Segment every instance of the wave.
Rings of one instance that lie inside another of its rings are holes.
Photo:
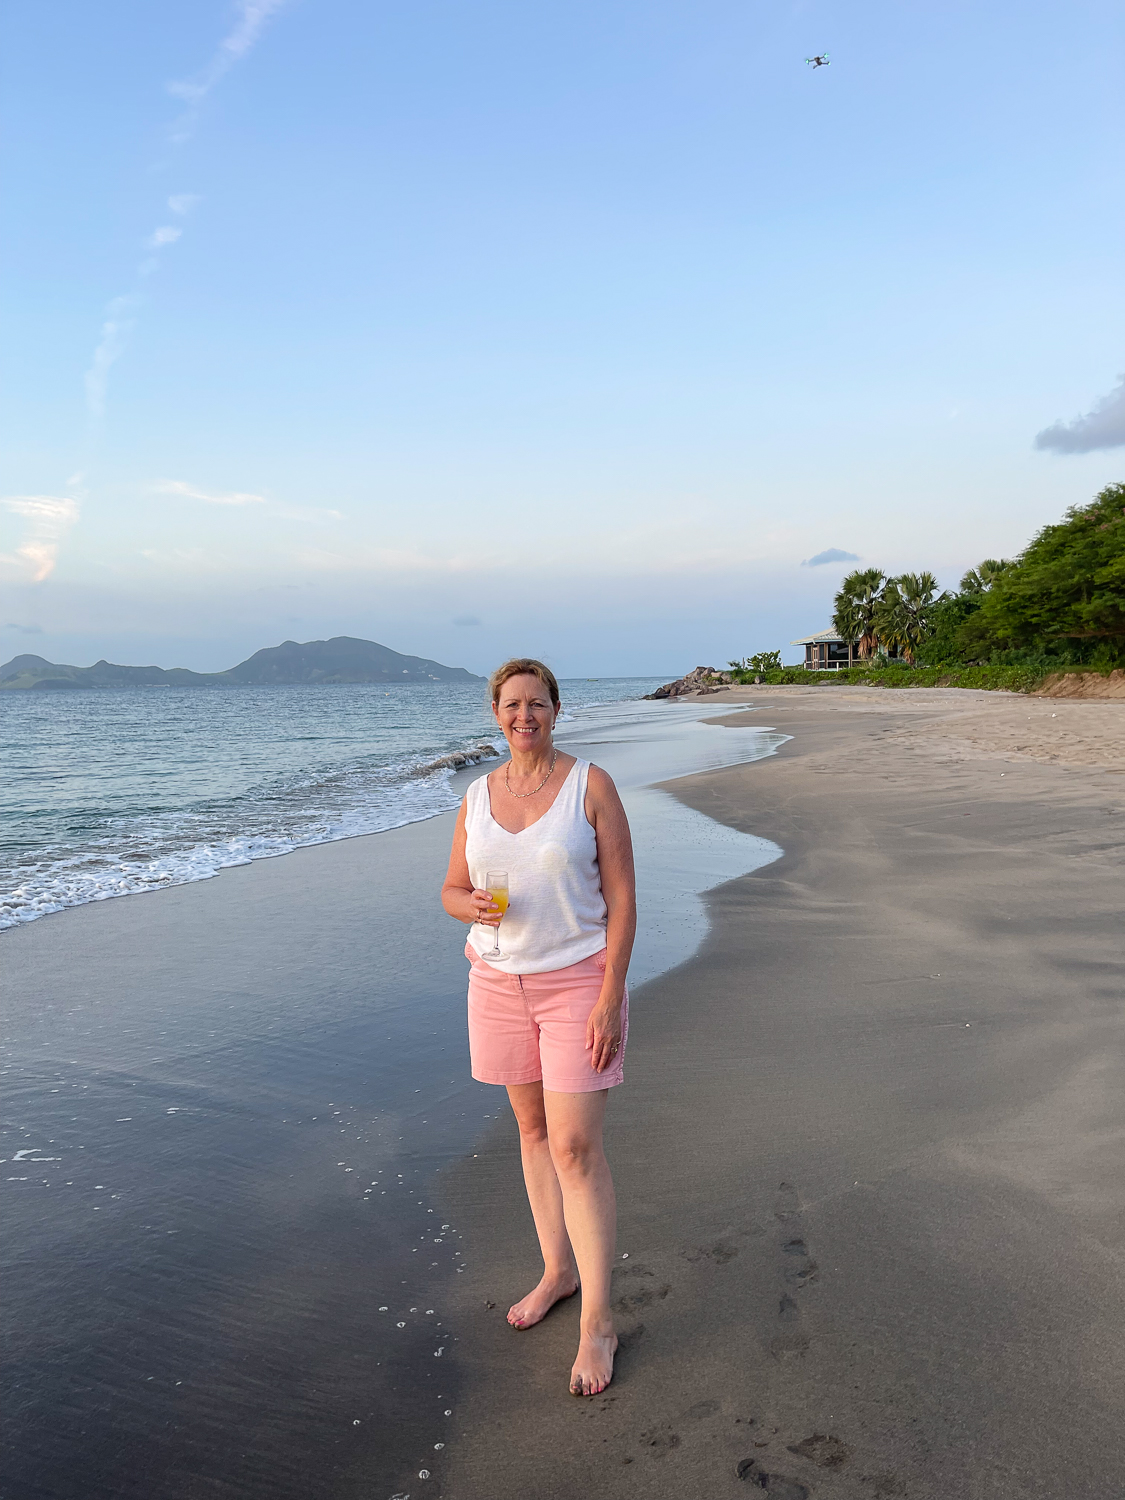
[[[404,761],[379,766],[364,762],[320,773],[305,773],[219,804],[101,819],[102,827],[80,850],[43,847],[25,854],[6,870],[0,901],[0,931],[67,908],[212,878],[224,869],[284,855],[302,847],[389,830],[434,817],[458,807],[459,798],[450,785],[456,772],[500,757],[496,744],[482,740],[420,764]]]

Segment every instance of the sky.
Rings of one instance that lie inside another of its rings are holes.
[[[10,0],[2,14],[0,124],[6,185],[0,209],[3,422],[0,653],[221,670],[266,645],[347,633],[483,673],[510,653],[542,655],[563,675],[668,674],[776,648],[827,626],[841,577],[858,563],[892,572],[930,568],[947,588],[981,558],[1014,555],[1038,529],[1125,475],[1125,209],[1121,193],[1125,12],[1115,0],[871,3],[763,0],[410,0]]]

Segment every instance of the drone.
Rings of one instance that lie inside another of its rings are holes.
[[[827,53],[810,57],[805,59],[807,64],[811,65],[814,69],[824,66],[830,65],[830,59]]]

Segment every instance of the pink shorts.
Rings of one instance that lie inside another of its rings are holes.
[[[500,1086],[541,1081],[546,1090],[563,1093],[596,1092],[623,1083],[623,1063],[628,1031],[628,993],[626,989],[622,1012],[623,1036],[615,1061],[600,1074],[593,1069],[586,1043],[587,1022],[600,994],[606,963],[605,950],[566,968],[543,973],[514,975],[492,968],[466,944],[466,954],[471,964],[468,989],[468,1023],[472,1076],[476,1080]]]

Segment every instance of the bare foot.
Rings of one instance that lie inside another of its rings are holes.
[[[570,1390],[572,1394],[582,1396],[593,1396],[604,1390],[612,1380],[614,1357],[619,1342],[616,1336],[612,1331],[604,1335],[582,1332],[577,1356],[571,1373]]]
[[[526,1296],[511,1307],[507,1315],[507,1322],[516,1329],[527,1329],[540,1322],[557,1302],[574,1295],[578,1289],[577,1277],[571,1272],[562,1277],[549,1277],[545,1274],[536,1287]]]

